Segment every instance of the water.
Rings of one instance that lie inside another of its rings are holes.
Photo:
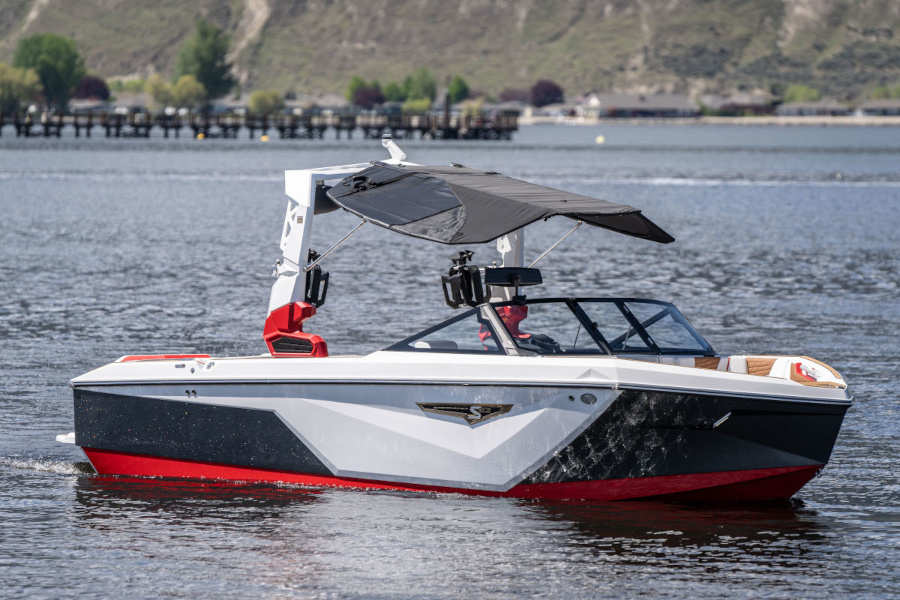
[[[0,138],[0,585],[3,598],[212,597],[585,597],[884,598],[900,595],[900,477],[895,466],[900,428],[896,389],[900,367],[900,209],[900,137],[897,129],[608,126],[525,128],[512,143],[400,142],[413,161],[443,164],[453,161],[640,207],[679,241],[663,246],[583,227],[542,262],[548,294],[636,295],[674,301],[719,352],[807,354],[826,361],[846,376],[855,397],[828,468],[802,490],[794,504],[689,506],[654,503],[543,503],[437,495],[119,480],[94,476],[78,451],[53,439],[73,429],[70,378],[127,353],[184,352],[255,355],[266,351],[261,335],[285,203],[281,170],[383,159],[378,142],[341,141],[47,140]],[[329,300],[307,327],[327,339],[332,354],[369,352],[404,337],[446,315],[436,281],[452,249],[366,227],[326,262],[332,276]],[[314,247],[324,249],[356,225],[352,216],[334,212],[316,223]],[[529,229],[527,255],[535,257],[572,225],[558,218]],[[481,263],[495,259],[488,246],[474,248]]]

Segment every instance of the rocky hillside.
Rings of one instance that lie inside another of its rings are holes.
[[[10,60],[18,39],[32,33],[51,31],[74,37],[90,68],[105,76],[171,72],[178,47],[201,16],[227,30],[232,37],[235,68],[246,88],[270,88],[301,93],[317,91],[342,92],[352,74],[384,82],[401,79],[417,66],[427,66],[441,79],[451,74],[462,74],[473,88],[495,94],[505,87],[526,87],[539,78],[555,79],[570,93],[597,91],[647,92],[661,90],[684,93],[770,87],[774,84],[805,83],[841,100],[862,96],[875,85],[900,83],[900,2],[894,0],[410,0],[77,0],[0,0],[0,61]]]

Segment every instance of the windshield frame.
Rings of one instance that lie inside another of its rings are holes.
[[[485,304],[475,308],[470,308],[443,321],[416,333],[387,347],[383,351],[456,354],[485,355],[501,356],[522,354],[509,336],[499,317],[490,305]],[[467,318],[475,315],[478,323],[483,326],[487,327],[490,333],[488,337],[496,349],[490,349],[485,351],[435,348],[415,348],[414,345],[417,341]]]
[[[524,305],[558,303],[565,305],[598,347],[599,352],[587,352],[569,351],[562,353],[540,353],[519,344],[497,312],[497,308],[523,304],[514,301],[490,302],[466,310],[387,347],[383,351],[412,352],[425,352],[411,347],[411,343],[478,312],[478,321],[490,327],[495,338],[494,342],[500,346],[500,352],[483,351],[430,349],[426,352],[481,355],[504,355],[517,356],[539,355],[543,356],[600,357],[627,355],[716,356],[715,351],[706,339],[691,325],[687,319],[672,303],[644,298],[626,297],[554,297],[526,299]],[[640,321],[627,307],[628,302],[653,304],[672,309],[671,315],[699,342],[704,346],[704,350],[660,348],[644,328]],[[612,303],[621,313],[639,338],[646,344],[646,348],[613,350],[610,341],[606,339],[581,305],[590,302]]]
[[[569,308],[604,354],[611,355],[677,355],[714,356],[715,352],[711,345],[690,323],[687,319],[672,303],[650,299],[630,297],[563,297],[526,299],[525,305],[549,303],[563,303]],[[647,331],[643,325],[627,306],[627,302],[636,303],[655,304],[672,310],[665,314],[671,314],[676,321],[687,329],[688,333],[704,346],[703,350],[661,348]],[[604,336],[581,305],[590,302],[602,302],[614,304],[647,347],[644,349],[627,350],[629,349],[613,350],[612,345]],[[507,301],[489,303],[495,309],[507,306],[515,306],[516,302]],[[565,356],[597,356],[596,352],[565,352]],[[515,342],[515,339],[507,328],[507,333]]]

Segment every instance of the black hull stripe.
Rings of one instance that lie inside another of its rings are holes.
[[[828,461],[847,407],[804,403],[770,402],[721,396],[692,395],[629,390],[624,392],[575,440],[522,482],[528,484],[692,474],[739,470],[822,465]]]
[[[75,389],[74,397],[76,439],[79,446],[145,455],[326,475],[333,474],[273,411],[222,406],[95,392]]]

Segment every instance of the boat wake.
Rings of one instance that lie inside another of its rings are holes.
[[[0,468],[14,469],[68,475],[91,474],[95,472],[88,462],[74,462],[43,459],[39,458],[35,459],[24,459],[0,458]]]

